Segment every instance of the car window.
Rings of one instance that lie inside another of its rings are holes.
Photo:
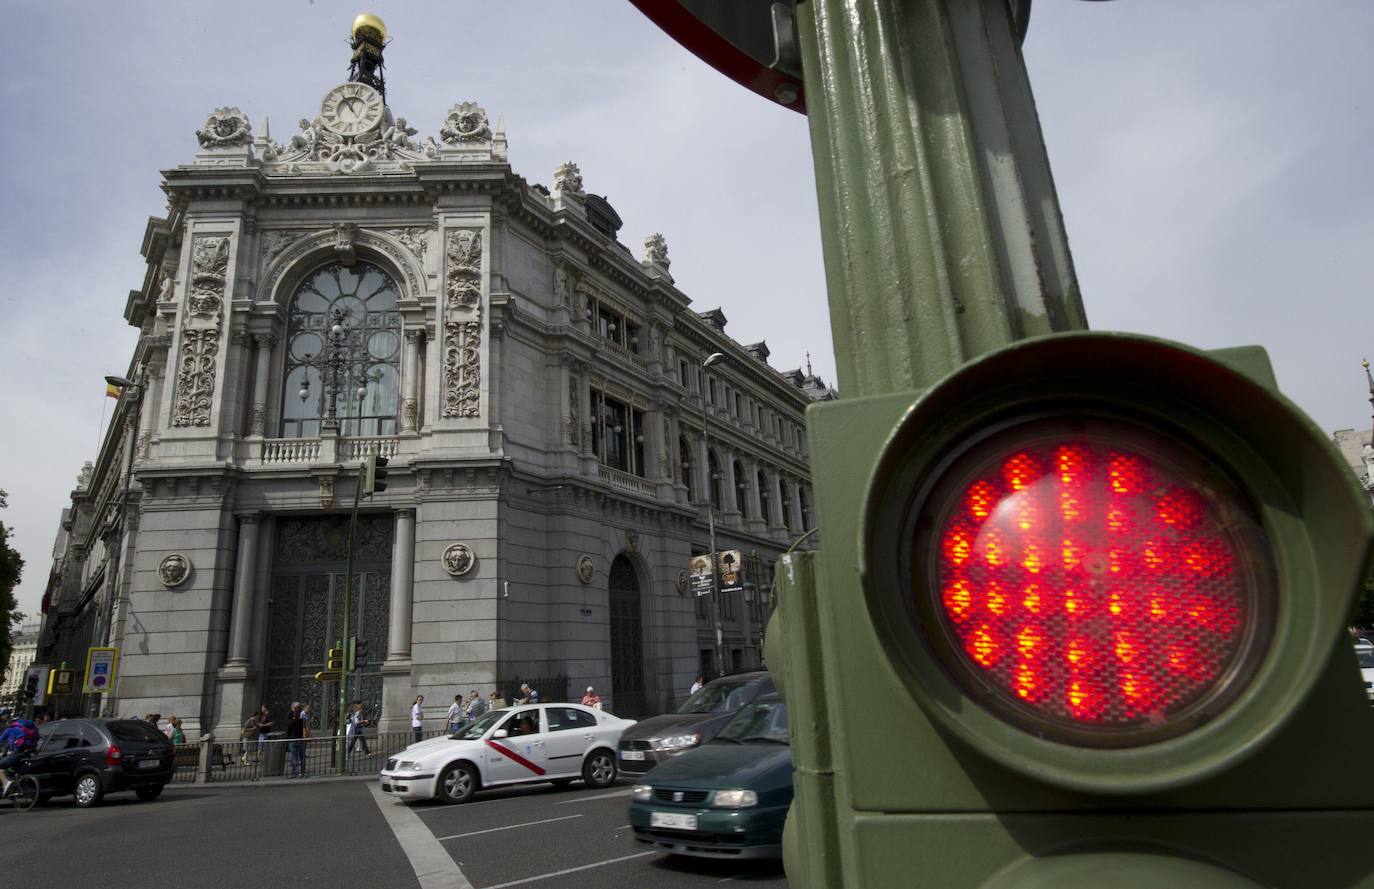
[[[1356,651],[1358,663],[1361,668],[1374,668],[1374,650],[1362,648],[1357,648]]]
[[[768,742],[785,744],[789,743],[786,705],[779,699],[775,697],[767,700],[756,701],[743,709],[718,733],[717,739],[747,743],[761,743]]]
[[[84,723],[81,727],[81,747],[104,747],[106,743],[105,739],[96,726]]]
[[[595,727],[596,721],[594,716],[583,711],[572,708],[562,707],[552,707],[547,709],[548,727],[549,732]]]
[[[79,724],[64,722],[58,723],[51,735],[42,744],[41,749],[45,752],[50,752],[79,747],[81,742],[81,730]]]
[[[732,682],[716,681],[705,686],[689,698],[678,710],[678,714],[692,714],[723,713],[738,709],[750,697],[757,682]]]
[[[540,712],[538,708],[528,708],[514,711],[502,726],[508,733],[512,737],[540,733]]]
[[[496,723],[506,716],[509,711],[502,709],[490,711],[483,715],[478,720],[451,737],[457,740],[478,740]]]
[[[158,741],[167,741],[166,736],[148,722],[137,720],[118,720],[105,723],[108,729],[116,741],[141,741],[145,742]]]

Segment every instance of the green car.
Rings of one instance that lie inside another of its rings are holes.
[[[673,854],[729,859],[781,857],[781,839],[784,822],[793,797],[792,773],[786,707],[778,695],[768,695],[745,706],[711,741],[654,767],[633,790],[629,816],[637,845]]]

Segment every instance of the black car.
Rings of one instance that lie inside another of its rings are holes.
[[[98,803],[106,793],[133,790],[142,801],[155,799],[174,775],[174,747],[164,735],[146,721],[120,719],[65,719],[39,725],[39,745],[21,771],[39,779],[40,799],[72,794],[78,807],[89,807]]]
[[[708,741],[746,705],[762,696],[774,694],[776,690],[772,679],[766,670],[725,676],[709,682],[689,698],[675,713],[662,715],[643,720],[630,727],[622,734],[618,745],[621,772],[633,775],[645,773],[656,765]]]

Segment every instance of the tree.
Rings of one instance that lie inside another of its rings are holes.
[[[24,564],[22,557],[8,543],[9,529],[0,521],[0,678],[8,672],[12,648],[12,632],[23,616],[17,606],[14,591],[19,582]],[[0,488],[0,509],[7,508],[7,493]]]

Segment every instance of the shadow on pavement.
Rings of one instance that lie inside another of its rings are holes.
[[[695,874],[700,876],[737,881],[764,880],[774,880],[785,877],[782,860],[720,860],[667,854],[649,861],[651,867],[666,871]]]

